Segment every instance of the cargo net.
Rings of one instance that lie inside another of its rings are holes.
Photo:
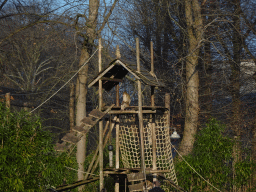
[[[164,174],[166,178],[173,180],[177,184],[178,184],[175,172],[172,155],[172,151],[170,138],[169,131],[169,126],[167,126],[167,114],[159,115],[155,114],[153,115],[147,114],[143,114],[144,140],[145,166],[152,169],[153,168],[152,143],[152,118],[150,117],[155,116],[156,149],[156,159],[157,170],[169,170],[170,172]],[[130,114],[128,115],[120,115],[120,131],[119,133],[121,158],[125,168],[140,168],[141,163],[140,146],[139,119],[137,115]]]

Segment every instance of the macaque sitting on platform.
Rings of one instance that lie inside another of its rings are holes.
[[[130,95],[128,93],[124,91],[123,94],[123,100],[121,106],[121,110],[123,110],[130,105],[131,99],[130,100]]]

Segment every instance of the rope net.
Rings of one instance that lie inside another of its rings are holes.
[[[165,178],[173,180],[177,184],[178,184],[174,167],[172,155],[172,151],[170,138],[169,131],[169,127],[167,124],[167,114],[162,115],[154,114],[143,114],[143,118],[144,136],[143,134],[144,142],[145,164],[146,168],[153,168],[152,143],[152,122],[155,121],[156,145],[156,159],[157,170],[169,170],[169,173],[165,173]],[[130,114],[128,115],[120,115],[120,130],[119,134],[121,158],[125,168],[140,168],[141,164],[140,145],[139,122],[137,114]]]

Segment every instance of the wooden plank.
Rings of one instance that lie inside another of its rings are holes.
[[[94,117],[88,116],[90,117],[86,117],[80,121],[85,124],[90,126],[94,126],[98,121],[99,120],[94,118],[96,117]]]
[[[58,151],[62,152],[68,150],[72,145],[72,144],[64,142],[60,143],[62,144],[59,143],[58,142],[54,148],[57,152]]]
[[[62,141],[69,142],[67,143],[76,144],[79,140],[80,142],[81,137],[76,136],[74,132],[70,132],[72,133],[67,133],[62,139]]]
[[[88,88],[92,87],[93,85],[99,81],[99,79],[100,79],[109,71],[115,66],[115,63],[111,64],[110,66],[97,76],[97,78],[90,82],[88,86]]]
[[[81,134],[86,134],[89,130],[91,127],[92,126],[87,126],[83,124],[79,126],[75,126],[73,129],[73,131],[74,131]]]
[[[141,181],[145,179],[144,174],[141,172],[137,173],[132,173],[127,175],[128,180],[129,182],[136,181]]]
[[[105,116],[106,113],[102,112],[97,109],[93,109],[89,114],[89,116],[94,117],[100,119]]]
[[[102,77],[101,80],[106,81],[120,82],[122,82],[122,79],[118,79],[105,77]]]
[[[117,110],[113,111],[110,111],[109,114],[138,114],[138,111],[134,110]],[[156,110],[143,110],[142,113],[144,114],[148,113],[146,114],[155,114],[156,112]]]
[[[66,190],[75,188],[79,186],[84,185],[91,182],[98,180],[99,180],[99,177],[95,177],[85,180],[78,181],[72,184],[68,185],[64,185],[56,187],[55,191],[59,192],[62,191],[66,191]]]
[[[129,191],[133,192],[136,191],[143,191],[144,183],[141,182],[141,183],[131,185],[127,186],[129,187]]]
[[[128,66],[126,66],[126,64],[119,60],[117,60],[116,63],[121,65],[129,72],[134,76],[137,80],[141,78],[135,73],[137,72],[135,72]]]

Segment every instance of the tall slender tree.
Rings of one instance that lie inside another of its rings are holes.
[[[186,109],[185,124],[184,129],[183,138],[180,145],[180,154],[185,155],[191,153],[195,139],[194,135],[196,134],[198,122],[199,106],[198,100],[199,98],[198,90],[199,86],[198,65],[198,60],[200,47],[202,43],[203,27],[203,20],[201,14],[201,6],[199,0],[185,0],[185,17],[187,26],[188,44],[188,53],[186,63]]]

